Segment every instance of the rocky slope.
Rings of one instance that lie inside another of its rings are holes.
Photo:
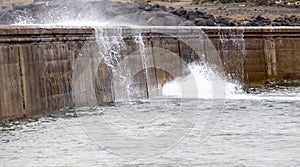
[[[35,0],[34,2],[20,3],[13,3],[11,7],[3,7],[0,13],[0,24],[55,24],[69,22],[104,22],[108,24],[125,25],[130,24],[136,25],[159,26],[300,26],[300,12],[299,8],[271,7],[228,6],[224,5],[204,6],[194,6],[190,5],[182,7],[174,5],[170,2],[164,3],[133,2],[99,1],[91,1],[71,0],[61,1],[55,0],[51,1],[41,0]]]

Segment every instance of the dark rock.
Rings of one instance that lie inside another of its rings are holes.
[[[206,21],[206,25],[209,26],[216,26],[216,24],[213,20],[209,19],[204,20]]]
[[[166,6],[160,6],[160,10],[165,12],[169,12],[168,11]]]
[[[206,25],[206,20],[202,18],[196,18],[194,22],[196,26],[206,26],[207,24]]]
[[[160,5],[158,4],[154,4],[151,9],[153,11],[159,11],[160,9]]]
[[[199,17],[202,17],[206,15],[206,12],[198,11],[199,10],[195,11]]]
[[[168,7],[167,10],[167,12],[171,13],[175,12],[175,8],[173,7]]]
[[[220,16],[216,18],[216,23],[221,24],[225,26],[229,26],[230,24],[227,19],[221,16]]]
[[[275,22],[271,24],[273,25],[271,26],[282,26],[281,22]]]
[[[146,4],[143,9],[146,11],[151,11],[152,9],[152,5],[148,4]]]
[[[267,20],[266,19],[266,18],[260,15],[256,17],[256,20],[261,21]]]
[[[183,17],[187,19],[191,20],[195,20],[193,19],[195,18],[189,19],[191,15],[192,18],[193,16],[197,17],[197,16],[196,12],[195,12],[191,10],[190,10],[188,11],[187,11]]]
[[[173,13],[179,16],[183,16],[187,13],[187,9],[186,11],[183,7],[179,7],[181,8],[177,10]]]
[[[215,20],[215,17],[213,15],[209,14],[205,14],[204,16],[203,14],[203,18],[213,20]]]
[[[199,17],[196,15],[189,15],[187,19],[190,20],[194,20]]]
[[[231,23],[230,21],[229,26],[239,26],[240,24],[238,22],[234,21],[232,22]]]

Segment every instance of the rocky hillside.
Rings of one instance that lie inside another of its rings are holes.
[[[165,2],[160,1],[142,2],[133,2],[129,0],[111,1],[108,0],[102,1],[65,0],[65,1],[54,0],[50,1],[46,0],[36,0],[33,2],[17,2],[7,7],[3,7],[0,13],[0,24],[55,24],[69,22],[79,22],[83,25],[83,22],[105,22],[106,24],[125,25],[132,24],[136,25],[159,26],[300,26],[300,12],[298,8],[274,7],[263,7],[237,6],[213,5],[209,6],[205,5],[191,5],[191,1]],[[185,3],[190,5],[183,6],[176,6],[179,4],[183,5]]]
[[[248,4],[249,3],[253,5],[257,5],[272,6],[284,7],[293,8],[300,8],[300,1],[298,0],[248,0]]]

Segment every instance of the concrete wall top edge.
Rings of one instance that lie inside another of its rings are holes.
[[[82,27],[77,27],[67,26],[69,27],[61,26],[54,26],[32,25],[1,25],[0,28],[0,43],[6,43],[23,42],[27,43],[34,42],[44,42],[67,41],[94,41],[95,36],[94,33],[95,33],[94,28],[81,26]]]
[[[94,33],[94,29],[90,27],[75,27],[67,26],[69,27],[59,26],[23,26],[15,25],[11,25],[9,26],[0,26],[0,37],[2,36],[13,35],[17,36],[28,35],[54,35],[52,34],[59,35],[71,35],[76,34],[89,35],[93,35]]]
[[[278,36],[279,37],[300,37],[300,26],[296,27],[207,27],[185,26],[118,26],[109,26],[107,27],[103,26],[99,26],[100,29],[104,29],[107,31],[114,30],[117,28],[121,30],[123,36],[135,34],[139,32],[144,33],[144,37],[148,37],[146,33],[151,33],[150,37],[159,37],[170,36],[174,35],[174,37],[199,37],[200,34],[207,34],[211,38],[219,38],[220,33],[236,32],[241,33],[246,37],[266,37],[270,36],[274,37]],[[80,40],[85,41],[95,41],[95,26],[75,26],[53,25],[0,25],[0,43],[11,42],[17,42],[44,41],[46,42],[57,41]]]
[[[35,24],[37,25],[32,24],[34,25],[0,25],[0,29],[36,29],[40,28],[45,29],[80,29],[88,31],[88,30],[93,31],[94,27],[98,27],[106,29],[110,29],[118,27],[118,28],[127,29],[138,29],[145,30],[143,29],[163,30],[167,29],[171,30],[182,29],[200,29],[213,30],[217,30],[236,29],[245,30],[245,32],[250,31],[286,31],[290,30],[295,31],[300,31],[300,26],[292,26],[294,27],[288,26],[281,26],[283,27],[278,26],[274,27],[268,26],[263,27],[255,26],[251,27],[231,26],[222,27],[214,26],[94,26],[86,25],[82,26],[62,25],[43,25]]]

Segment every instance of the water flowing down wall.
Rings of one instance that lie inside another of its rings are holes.
[[[114,27],[109,28],[99,27],[68,27],[46,26],[0,26],[0,33],[0,119],[12,118],[50,113],[64,107],[83,106],[111,103],[118,100],[153,97],[161,95],[162,88],[165,83],[178,77],[188,75],[187,65],[193,62],[206,62],[218,73],[228,79],[238,80],[247,85],[258,85],[266,83],[266,81],[281,80],[285,79],[296,80],[300,79],[300,70],[299,66],[300,60],[300,28],[252,28],[168,27]]]

